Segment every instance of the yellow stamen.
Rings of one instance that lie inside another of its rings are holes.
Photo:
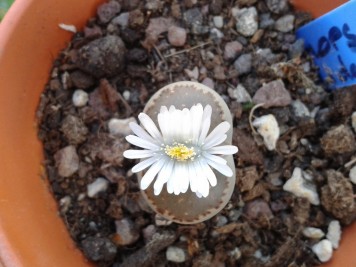
[[[180,161],[184,161],[189,159],[193,159],[196,154],[193,147],[188,148],[186,145],[179,143],[174,143],[173,146],[168,146],[167,144],[164,150],[167,155],[173,159]]]

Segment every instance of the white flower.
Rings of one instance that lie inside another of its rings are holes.
[[[188,109],[179,110],[172,106],[169,108],[162,106],[157,118],[160,130],[156,126],[150,117],[144,113],[140,113],[138,117],[143,127],[134,122],[130,122],[130,127],[135,135],[130,135],[125,138],[131,144],[144,149],[142,150],[128,150],[123,153],[124,157],[131,159],[145,159],[133,167],[132,171],[135,173],[143,170],[149,168],[142,178],[140,185],[142,190],[147,189],[157,175],[157,178],[154,183],[154,194],[159,195],[165,183],[167,184],[167,191],[176,195],[186,192],[190,186],[191,191],[196,193],[197,197],[208,197],[210,186],[214,187],[217,183],[217,179],[211,167],[225,176],[231,177],[234,174],[224,158],[216,155],[230,155],[236,153],[238,150],[236,146],[228,145],[217,146],[224,142],[227,137],[226,132],[230,129],[230,124],[226,121],[222,122],[208,134],[211,122],[212,107],[208,105],[203,109],[202,104],[197,104]]]

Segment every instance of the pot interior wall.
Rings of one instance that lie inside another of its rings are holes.
[[[0,152],[1,165],[0,190],[0,263],[7,267],[34,266],[38,267],[91,266],[74,246],[58,214],[55,202],[47,187],[41,162],[43,158],[41,145],[37,138],[35,114],[40,96],[48,77],[52,61],[71,38],[71,34],[62,30],[58,27],[58,23],[73,24],[80,29],[88,18],[95,13],[96,6],[102,0],[16,0],[15,4],[0,25]],[[356,239],[351,237],[356,230],[355,225],[343,233],[344,239],[332,262],[324,266],[356,266],[353,250],[356,245]]]

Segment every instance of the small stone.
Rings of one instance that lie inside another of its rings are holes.
[[[288,8],[288,0],[266,0],[267,7],[268,7],[271,12],[278,14],[284,13]]]
[[[197,81],[199,77],[199,70],[197,66],[196,66],[192,69],[194,70],[184,69],[184,71],[191,80]]]
[[[298,39],[292,44],[290,46],[288,50],[289,57],[293,59],[294,58],[300,57],[304,51],[304,40],[302,39]]]
[[[228,252],[228,255],[235,260],[237,260],[241,258],[242,254],[242,253],[238,247],[237,247],[232,250]]]
[[[184,250],[178,247],[172,246],[171,246],[167,248],[166,252],[166,256],[167,260],[173,262],[177,263],[181,263],[186,261],[186,254]]]
[[[140,27],[144,24],[145,20],[145,16],[143,12],[139,9],[136,9],[129,12],[129,17],[128,24],[130,28],[134,29]]]
[[[54,157],[56,164],[57,169],[58,167],[58,174],[63,177],[68,177],[74,174],[79,168],[79,158],[77,154],[76,149],[74,146],[71,145],[64,148],[63,148],[55,153]]]
[[[223,5],[223,0],[212,0],[210,1],[209,10],[212,15],[219,15],[221,13]]]
[[[192,24],[191,27],[191,33],[195,35],[204,35],[208,33],[209,33],[210,29],[208,26],[206,26],[198,24]]]
[[[243,54],[237,58],[238,59],[234,62],[234,66],[237,71],[239,76],[250,72],[251,71],[252,63],[252,56],[249,52],[248,54]]]
[[[273,114],[268,114],[255,119],[252,124],[259,129],[257,129],[257,130],[259,134],[263,137],[264,143],[266,146],[269,151],[275,150],[278,139],[280,134],[280,130],[276,119]]]
[[[138,240],[139,238],[139,234],[135,228],[134,224],[130,219],[124,218],[125,219],[115,221],[116,229],[115,243],[121,246],[124,246],[132,244]]]
[[[303,235],[306,237],[313,239],[321,239],[325,235],[323,231],[321,229],[313,227],[307,227],[303,229]]]
[[[216,217],[216,221],[215,225],[216,227],[220,227],[226,225],[228,221],[228,220],[225,216],[221,215],[219,215]]]
[[[180,47],[185,45],[187,36],[186,30],[183,28],[175,26],[171,26],[168,30],[168,39],[169,43],[173,46]]]
[[[117,251],[117,247],[107,238],[101,237],[88,237],[81,242],[81,245],[85,254],[90,260],[95,261],[103,261],[108,262],[114,259],[116,255]]]
[[[84,37],[89,40],[97,39],[98,38],[102,36],[103,34],[102,30],[99,26],[95,25],[92,27],[85,27],[84,30]]]
[[[142,230],[142,232],[143,236],[146,243],[147,243],[152,240],[153,235],[157,232],[157,227],[156,229],[155,225],[151,224],[147,226]]]
[[[154,18],[151,18],[147,27],[145,31],[145,39],[142,44],[147,50],[152,49],[158,40],[160,35],[165,32],[167,32],[170,27],[173,26],[173,22],[172,18],[158,17]]]
[[[320,200],[315,185],[306,181],[303,177],[302,175],[302,171],[299,167],[295,167],[291,178],[287,180],[283,187],[284,190],[290,192],[296,196],[298,197],[302,197],[308,199],[309,202],[314,205],[320,205]]]
[[[111,77],[119,74],[124,67],[126,49],[122,39],[116,36],[110,35],[105,37],[97,39],[91,42],[79,49],[78,54],[78,58],[75,63],[82,70],[89,73],[98,78],[105,76]]]
[[[352,183],[355,184],[356,184],[356,165],[353,167],[352,167],[349,173],[349,177]]]
[[[351,153],[355,152],[356,148],[355,138],[354,135],[349,127],[344,125],[340,125],[336,127],[334,127],[325,133],[323,137],[321,139],[321,145],[326,154],[330,155],[333,154],[338,154]]]
[[[341,238],[341,228],[340,223],[338,220],[334,220],[329,223],[327,236],[326,236],[328,240],[332,243],[333,248],[336,249],[339,247],[339,243]]]
[[[122,95],[127,102],[130,98],[131,94],[129,90],[125,90]]]
[[[221,28],[224,26],[224,21],[222,16],[214,16],[213,18],[213,22],[215,27],[220,29]]]
[[[354,130],[355,134],[356,132],[356,111],[354,112],[353,113],[351,117],[351,120],[352,126]]]
[[[250,7],[248,8],[244,8],[236,10],[235,14],[236,24],[236,30],[241,34],[246,37],[250,37],[251,36],[257,31],[258,27],[258,18],[257,11],[255,7]]]
[[[281,32],[285,33],[293,30],[294,28],[294,23],[295,17],[296,16],[288,14],[290,15],[286,15],[278,19],[275,23],[275,29]]]
[[[173,223],[171,222],[173,221],[168,220],[161,216],[157,214],[156,213],[155,220],[155,224],[158,226],[167,226]]]
[[[86,105],[88,103],[89,99],[89,94],[84,91],[80,89],[77,89],[73,94],[72,98],[72,102],[75,107],[82,107]]]
[[[243,85],[240,84],[239,83],[235,89],[229,88],[228,87],[228,92],[229,96],[233,99],[236,99],[236,102],[241,103],[252,102],[251,96],[249,94]]]
[[[274,217],[272,212],[267,202],[266,202],[262,199],[257,199],[246,203],[246,204],[244,208],[246,216],[250,219],[253,220],[260,218],[272,219]]]
[[[214,68],[214,79],[222,81],[226,79],[226,76],[224,72],[224,67],[220,65],[216,65]]]
[[[224,53],[224,59],[227,60],[234,60],[241,52],[243,48],[242,44],[240,42],[236,41],[232,41],[225,44]]]
[[[185,12],[184,13],[183,18],[187,25],[197,24],[200,25],[203,23],[203,16],[199,8],[191,8],[193,9],[189,9]]]
[[[274,25],[275,21],[271,18],[271,14],[269,13],[264,13],[259,16],[260,21],[260,25],[258,26],[262,29],[265,29],[270,27]]]
[[[259,249],[260,250],[256,250],[253,256],[260,261],[264,263],[266,263],[270,258],[270,256],[266,255],[268,256],[265,256],[263,255],[261,250]]]
[[[75,116],[71,115],[67,115],[62,122],[61,129],[61,130],[66,138],[70,144],[75,144],[73,145],[79,144],[85,141],[88,133],[89,131],[82,120],[79,118]]]
[[[148,56],[146,50],[138,48],[132,48],[134,49],[129,50],[127,54],[127,60],[130,61],[134,62],[141,63],[146,61]]]
[[[106,23],[110,21],[115,15],[121,11],[121,7],[119,3],[115,1],[109,1],[111,2],[105,3],[103,4],[98,7],[97,14],[100,22],[102,23]]]
[[[330,241],[326,239],[324,239],[316,244],[312,247],[312,251],[314,252],[321,262],[326,262],[330,260],[332,256],[333,252],[332,245]]]
[[[254,96],[253,98],[253,102],[257,104],[264,103],[263,107],[265,108],[276,107],[281,107],[288,106],[292,101],[290,94],[286,89],[284,84],[282,80],[276,80],[265,84],[260,88],[258,90]]]
[[[220,41],[224,36],[224,35],[220,30],[216,28],[212,28],[210,31],[210,38],[216,42],[220,42]]]
[[[72,83],[76,88],[87,89],[88,89],[93,86],[95,82],[93,77],[79,70],[78,70],[71,73],[70,76]]]
[[[214,82],[211,78],[207,77],[202,81],[202,85],[203,84],[214,90]]]
[[[145,5],[145,9],[152,11],[154,11],[161,10],[163,6],[163,4],[161,0],[147,0]]]
[[[62,198],[61,198],[59,202],[59,204],[61,208],[61,213],[65,213],[67,212],[69,207],[70,207],[71,202],[71,198],[70,196],[66,196]]]
[[[99,177],[93,182],[87,185],[87,193],[88,197],[93,198],[99,193],[102,192],[106,191],[108,187],[109,183],[106,179]]]
[[[123,13],[122,13],[118,16],[113,19],[112,22],[114,25],[118,25],[122,27],[122,28],[126,28],[128,26],[129,20],[129,12],[125,12]]]
[[[293,100],[291,104],[293,111],[294,115],[298,118],[309,117],[311,116],[310,112],[306,105],[298,99],[294,101]]]
[[[108,127],[110,134],[115,135],[122,136],[126,136],[132,133],[131,128],[130,130],[129,124],[132,122],[136,122],[136,119],[133,117],[129,117],[131,118],[124,119],[120,119],[114,118],[110,119],[108,123]]]

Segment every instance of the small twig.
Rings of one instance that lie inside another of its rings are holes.
[[[258,134],[254,128],[253,124],[252,123],[252,119],[254,111],[258,108],[263,106],[264,104],[265,103],[261,103],[256,105],[250,110],[249,117],[249,124],[253,133],[256,134]]]
[[[349,168],[354,164],[356,163],[356,157],[354,158],[350,161],[345,164],[344,167],[348,169]]]
[[[185,49],[175,52],[164,57],[167,58],[177,55],[184,53],[189,52],[193,50],[204,46],[213,43],[210,41],[203,43],[199,45],[198,45]]]
[[[163,57],[163,56],[159,49],[155,44],[154,47],[154,48],[161,60],[165,63],[166,67],[169,65],[167,63],[165,57]]]

